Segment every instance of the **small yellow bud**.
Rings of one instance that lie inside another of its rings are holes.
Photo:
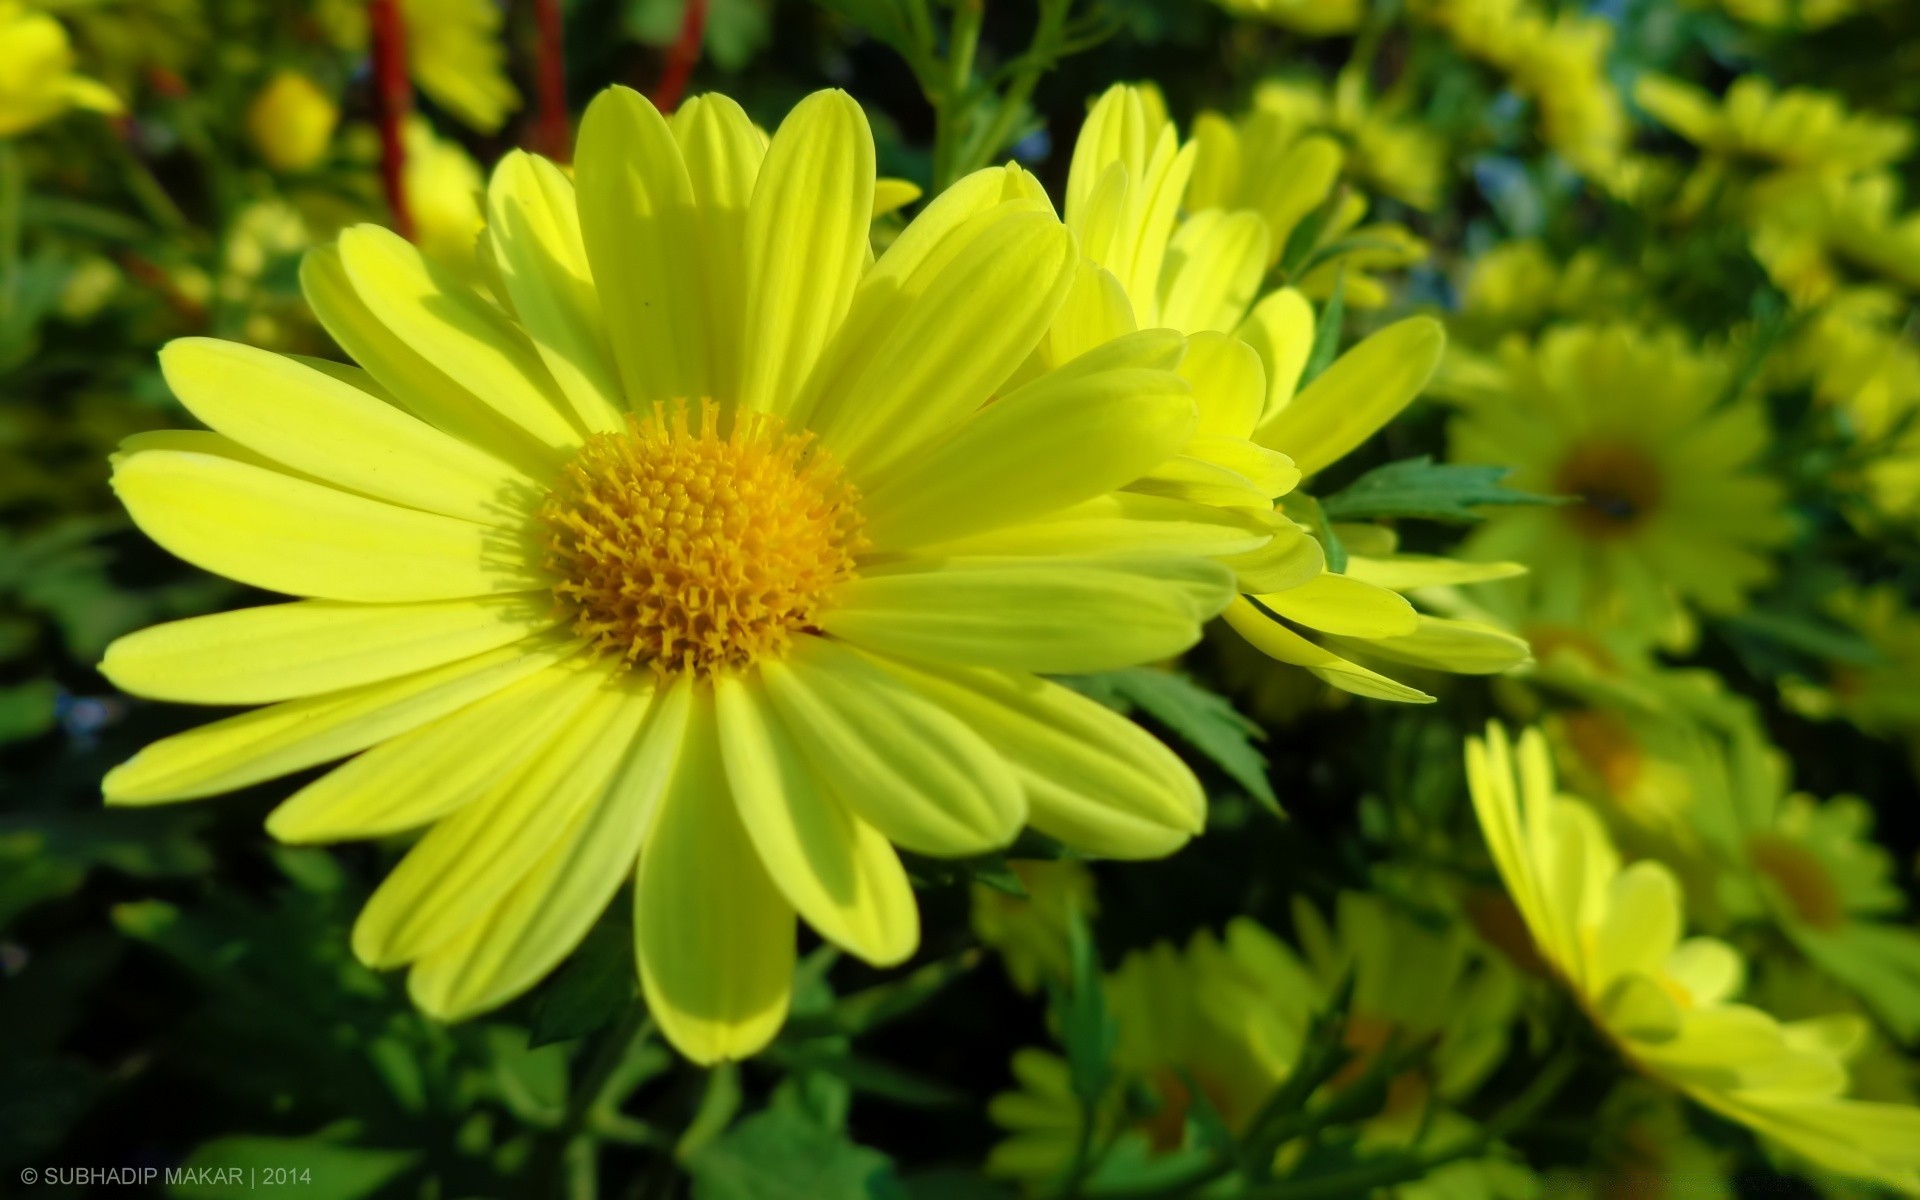
[[[314,166],[326,155],[339,115],[337,104],[312,81],[298,72],[284,70],[276,74],[255,97],[247,118],[247,130],[258,152],[276,171],[301,172]]]

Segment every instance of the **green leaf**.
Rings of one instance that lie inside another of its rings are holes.
[[[1319,316],[1313,344],[1296,390],[1303,390],[1332,364],[1338,353],[1344,318],[1345,265],[1336,270],[1334,287]]]
[[[52,680],[38,679],[20,685],[0,688],[0,744],[36,737],[52,729],[56,725],[59,689]]]
[[[917,969],[903,977],[850,994],[836,1001],[829,1011],[819,1014],[796,1015],[787,1025],[785,1037],[797,1037],[863,1033],[915,1010],[960,977],[974,969],[982,959],[980,950],[972,949]]]
[[[1348,554],[1344,544],[1320,502],[1304,491],[1295,491],[1281,498],[1281,510],[1286,516],[1305,525],[1321,544],[1327,567],[1330,572],[1344,574],[1348,563]]]
[[[843,1052],[817,1052],[810,1049],[776,1053],[771,1056],[792,1071],[824,1073],[845,1082],[855,1090],[913,1107],[935,1108],[958,1107],[968,1102],[965,1094],[934,1081],[878,1060]]]
[[[415,1165],[422,1156],[417,1152],[348,1146],[312,1138],[240,1137],[222,1138],[200,1145],[181,1166],[182,1181],[168,1186],[170,1196],[218,1200],[255,1194],[257,1188],[282,1188],[311,1200],[351,1200],[372,1195]]]
[[[1091,680],[1092,688],[1081,687],[1089,696],[1101,691],[1123,702],[1115,707],[1136,707],[1167,728],[1215,765],[1277,816],[1282,808],[1267,776],[1267,761],[1253,744],[1265,736],[1259,725],[1239,713],[1226,698],[1177,673],[1150,668],[1130,668],[1075,680],[1074,687]]]
[[[1072,911],[1068,926],[1071,979],[1065,987],[1050,981],[1049,993],[1069,1067],[1073,1090],[1087,1112],[1093,1111],[1113,1081],[1112,1055],[1118,1039],[1118,1027],[1108,1010],[1098,953],[1081,913]]]
[[[898,1194],[888,1157],[815,1125],[791,1110],[770,1109],[751,1117],[691,1155],[684,1165],[692,1178],[693,1200],[867,1200],[883,1190]]]
[[[1475,509],[1486,506],[1557,505],[1571,502],[1571,498],[1519,492],[1501,484],[1512,468],[1497,466],[1434,463],[1429,456],[1419,456],[1378,467],[1333,496],[1321,499],[1321,506],[1328,519],[1345,521],[1402,518],[1413,518],[1464,524],[1476,523],[1484,518]]]
[[[580,1038],[611,1024],[626,1008],[636,1002],[637,980],[629,906],[616,903],[588,934],[568,962],[539,993],[531,1005],[529,1049]]]

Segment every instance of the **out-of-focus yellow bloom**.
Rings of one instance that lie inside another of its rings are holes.
[[[1628,129],[1624,106],[1606,71],[1606,58],[1612,42],[1612,26],[1603,18],[1566,11],[1550,16],[1527,0],[1417,0],[1411,11],[1441,27],[1460,50],[1507,76],[1514,91],[1537,105],[1541,139],[1583,173],[1603,184],[1621,189],[1632,181],[1622,174]]]
[[[1078,338],[1164,323],[1191,335],[1185,371],[1204,414],[1196,435],[1180,454],[1131,487],[1154,497],[1225,510],[1265,524],[1272,538],[1256,551],[1223,556],[1247,595],[1227,613],[1229,622],[1268,656],[1303,667],[1335,686],[1374,698],[1424,702],[1432,697],[1353,661],[1355,652],[1402,664],[1470,673],[1494,673],[1525,659],[1525,645],[1496,629],[1420,614],[1400,592],[1438,584],[1500,578],[1517,568],[1394,554],[1390,536],[1356,548],[1345,572],[1329,571],[1319,541],[1273,505],[1302,479],[1330,465],[1371,437],[1418,395],[1441,355],[1445,332],[1426,317],[1399,321],[1353,347],[1304,388],[1300,384],[1315,337],[1314,311],[1300,292],[1284,288],[1252,303],[1270,261],[1273,225],[1253,209],[1205,208],[1181,221],[1177,201],[1195,161],[1196,145],[1182,146],[1155,92],[1120,85],[1097,101],[1074,149],[1065,216],[1089,260],[1050,345],[1054,361],[1070,361]]]
[[[1811,31],[1822,29],[1858,14],[1870,11],[1882,5],[1886,0],[1704,0],[1709,3],[1717,3],[1720,8],[1735,19],[1764,28]],[[1690,0],[1697,5],[1703,0]]]
[[[1366,11],[1364,0],[1214,0],[1221,7],[1234,15],[1265,21],[1311,37],[1335,36],[1354,32],[1358,29]]]
[[[1916,757],[1920,762],[1920,689],[1913,685],[1920,676],[1920,615],[1902,592],[1891,586],[1837,593],[1827,604],[1832,616],[1867,640],[1876,657],[1872,662],[1830,663],[1825,678],[1818,680],[1792,679],[1782,683],[1783,699],[1795,710],[1814,719],[1845,719],[1871,735],[1916,739]]]
[[[1900,215],[1897,207],[1899,184],[1889,172],[1874,172],[1852,177],[1823,173],[1782,174],[1760,182],[1749,190],[1745,203],[1753,234],[1752,250],[1774,281],[1798,303],[1813,304],[1830,297],[1845,284],[1847,267],[1866,272],[1920,294],[1920,209]]]
[[[1683,1104],[1671,1093],[1639,1078],[1628,1078],[1612,1090],[1592,1118],[1591,1159],[1581,1166],[1556,1168],[1544,1174],[1542,1195],[1562,1200],[1624,1200],[1627,1196],[1654,1200],[1679,1196],[1691,1200],[1732,1200],[1734,1153],[1691,1132]]]
[[[413,238],[425,254],[475,282],[481,278],[477,252],[478,239],[485,222],[481,207],[486,185],[480,167],[457,141],[439,137],[423,117],[410,117],[404,132],[405,161],[404,180],[407,203],[414,225]]]
[[[1538,954],[1598,1028],[1643,1073],[1825,1169],[1875,1180],[1907,1192],[1920,1191],[1920,1108],[1849,1099],[1846,1060],[1864,1035],[1864,1023],[1849,1013],[1783,1024],[1759,1009],[1733,1002],[1746,972],[1742,958],[1726,943],[1703,937],[1687,938],[1679,886],[1666,866],[1647,859],[1626,866],[1590,808],[1557,794],[1546,742],[1535,729],[1523,734],[1516,755],[1503,728],[1494,723],[1484,739],[1468,739],[1467,768],[1473,802],[1494,860],[1532,936]]]
[[[74,55],[65,29],[53,16],[30,10],[20,0],[0,0],[0,137],[12,137],[76,108],[111,114],[123,111],[121,100],[101,82],[73,73]]]
[[[1920,516],[1920,345],[1902,327],[1910,317],[1907,307],[1892,295],[1872,288],[1842,291],[1803,324],[1792,340],[1774,357],[1773,376],[1785,384],[1809,384],[1817,401],[1837,409],[1859,452],[1835,474],[1839,483],[1862,488],[1877,513],[1900,521]]]
[[[1518,330],[1533,330],[1554,320],[1575,319],[1591,320],[1622,316],[1630,306],[1644,319],[1650,300],[1640,295],[1640,284],[1632,270],[1613,263],[1597,250],[1581,249],[1563,264],[1555,261],[1540,242],[1528,238],[1501,243],[1473,261],[1463,291],[1460,319],[1468,330],[1480,335]]]
[[[257,151],[276,171],[299,172],[311,168],[326,156],[340,112],[332,98],[306,75],[293,70],[281,70],[256,95],[247,114],[247,131]]]
[[[1452,1108],[1473,1092],[1502,1059],[1519,992],[1512,972],[1479,954],[1464,922],[1436,930],[1401,913],[1373,894],[1342,893],[1332,925],[1305,900],[1293,906],[1299,952],[1247,917],[1232,921],[1221,939],[1203,930],[1182,951],[1164,943],[1128,956],[1106,982],[1108,1004],[1119,1033],[1114,1059],[1122,1087],[1143,1090],[1157,1105],[1149,1115],[1131,1120],[1118,1104],[1096,1114],[1100,1134],[1133,1140],[1149,1156],[1183,1148],[1196,1086],[1229,1129],[1241,1133],[1299,1060],[1313,1021],[1350,975],[1354,991],[1344,1037],[1355,1058],[1327,1087],[1337,1090],[1364,1073],[1384,1050],[1432,1040],[1435,1048],[1423,1062],[1391,1079],[1385,1108],[1362,1127],[1364,1145],[1405,1148],[1453,1140],[1473,1127]],[[1015,1055],[1013,1070],[1021,1090],[994,1097],[988,1115],[1010,1134],[989,1156],[989,1172],[1038,1184],[1058,1177],[1073,1153],[1084,1118],[1068,1084],[1066,1063],[1049,1053],[1028,1049]],[[1281,1146],[1277,1157],[1287,1159],[1298,1147]]]
[[[1636,82],[1634,97],[1653,117],[1712,156],[1730,160],[1748,160],[1784,169],[1854,171],[1882,167],[1900,160],[1912,145],[1915,130],[1909,121],[1848,112],[1840,97],[1812,89],[1794,88],[1779,92],[1769,80],[1756,75],[1742,76],[1732,84],[1721,102],[1695,85],[1649,73]]]
[[[505,49],[501,42],[502,8],[492,0],[402,0],[410,74],[425,94],[454,117],[481,133],[495,133],[522,101],[505,72]]]
[[[1018,861],[1008,864],[1028,894],[1023,898],[977,882],[972,887],[972,926],[980,941],[997,952],[1016,989],[1031,995],[1049,981],[1066,983],[1072,975],[1068,928],[1075,913],[1090,920],[1099,910],[1093,875],[1084,863],[1069,858],[1049,861]]]
[[[57,309],[63,319],[77,323],[86,321],[101,311],[124,283],[124,274],[112,260],[102,255],[91,255],[73,267],[62,287]]]
[[[1511,487],[1580,499],[1564,506],[1510,511],[1493,517],[1470,537],[1463,554],[1527,565],[1528,608],[1536,619],[1585,629],[1623,627],[1650,641],[1682,646],[1692,641],[1691,607],[1726,614],[1743,608],[1748,591],[1772,575],[1767,550],[1790,534],[1781,487],[1752,468],[1768,437],[1764,411],[1750,393],[1722,404],[1732,373],[1720,355],[1693,351],[1677,334],[1645,334],[1624,326],[1577,326],[1551,329],[1531,345],[1515,337],[1500,348],[1505,389],[1471,404],[1449,427],[1454,460],[1512,466]]]
[[[1445,143],[1420,124],[1396,119],[1391,110],[1376,106],[1367,96],[1364,73],[1352,68],[1342,71],[1331,90],[1306,81],[1267,81],[1256,87],[1249,115],[1233,127],[1241,138],[1292,144],[1313,133],[1332,133],[1347,147],[1344,164],[1355,180],[1418,209],[1430,210],[1438,205],[1447,170]],[[1194,134],[1201,141],[1203,162],[1196,167],[1197,187],[1210,188],[1215,171],[1224,177],[1233,165],[1233,154],[1218,129],[1204,135],[1198,123]],[[1244,150],[1254,163],[1263,157],[1257,147]],[[1231,192],[1230,181],[1222,178],[1218,186],[1223,194]],[[1218,149],[1222,154],[1206,162]]]

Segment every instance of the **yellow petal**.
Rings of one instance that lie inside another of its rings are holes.
[[[631,745],[650,704],[653,686],[650,676],[612,676],[598,663],[578,675],[589,700],[546,746],[536,752],[518,771],[501,776],[490,792],[435,823],[376,890],[354,924],[351,943],[356,956],[370,967],[383,968],[405,963],[452,941],[527,873],[602,796]]]
[[[814,770],[836,796],[890,840],[913,852],[941,856],[979,855],[1010,843],[1026,819],[1027,805],[1019,783],[996,751],[969,727],[872,662],[824,638],[802,638],[787,661],[762,665],[766,690]]]
[[[1237,598],[1223,615],[1230,625],[1256,649],[1279,661],[1301,666],[1326,682],[1342,690],[1370,698],[1412,703],[1432,703],[1434,697],[1353,663],[1301,637],[1242,598]]]
[[[291,701],[218,721],[151,744],[106,775],[102,790],[109,804],[147,804],[192,799],[228,791],[349,755],[472,704],[574,653],[579,643],[551,638],[531,645],[515,645],[417,674],[316,697]]]
[[[743,408],[784,414],[845,313],[870,251],[869,240],[875,174],[873,138],[863,111],[844,91],[826,90],[812,94],[793,108],[773,137],[755,187],[747,215],[745,250],[745,326],[740,401]]]
[[[1159,322],[1184,332],[1230,331],[1240,322],[1259,287],[1269,260],[1269,232],[1265,222],[1256,212],[1211,210],[1195,213],[1177,231],[1168,250],[1160,287]]]
[[[1284,516],[1269,511],[1255,513],[1268,523],[1273,534],[1267,544],[1255,550],[1221,558],[1222,563],[1235,572],[1239,589],[1244,593],[1258,594],[1287,591],[1304,585],[1320,576],[1325,571],[1325,558],[1319,541]]]
[[[1314,313],[1307,299],[1296,290],[1289,288],[1271,294],[1261,300],[1237,330],[1235,335],[1255,350],[1264,366],[1267,389],[1259,419],[1263,421],[1284,409],[1293,399],[1312,349],[1315,325]]]
[[[947,430],[988,401],[1041,340],[1072,283],[1076,261],[1072,238],[1056,219],[1022,200],[1001,204],[961,224],[903,281],[876,267],[855,295],[853,312],[823,356],[808,385],[811,426],[858,482],[884,469]],[[877,316],[861,312],[877,305]]]
[[[1290,455],[1305,475],[1311,475],[1360,445],[1402,410],[1423,388],[1444,354],[1444,328],[1428,317],[1408,318],[1374,334],[1341,356],[1286,406],[1263,420],[1255,434],[1256,441]]]
[[[629,88],[615,86],[602,91],[589,106],[579,128],[575,175],[581,229],[628,404],[643,413],[654,403],[711,395],[706,370],[709,356],[701,230],[689,171],[671,129],[650,102]]]
[[[1190,555],[1212,557],[1258,552],[1272,537],[1272,525],[1256,510],[1222,508],[1131,492],[1115,492],[1034,520],[923,549],[923,554],[959,556],[1115,556]]]
[[[1186,357],[1180,362],[1179,373],[1191,383],[1200,418],[1194,433],[1244,439],[1250,436],[1264,406],[1266,390],[1264,369],[1254,349],[1238,339],[1218,332],[1202,332],[1188,336]]]
[[[496,167],[488,188],[489,231],[504,288],[523,327],[582,427],[591,432],[622,428],[623,392],[600,301],[586,253],[572,180],[549,160],[515,150]]]
[[[886,573],[868,573],[841,588],[835,606],[819,619],[823,629],[863,647],[917,659],[1055,673],[1100,671],[1170,657],[1196,643],[1203,621],[1219,612],[1233,595],[1231,572],[1205,560],[1095,559],[1072,561],[1003,558],[910,562]]]
[[[1283,252],[1294,230],[1306,215],[1325,202],[1337,179],[1345,157],[1339,145],[1328,137],[1316,134],[1301,139],[1282,155],[1277,163],[1256,184],[1255,206],[1267,221],[1271,237],[1269,253],[1271,263]]]
[[[1397,593],[1328,571],[1291,590],[1256,596],[1261,603],[1288,620],[1322,632],[1364,638],[1400,636],[1414,633],[1419,621],[1412,605]]]
[[[876,180],[872,211],[873,219],[891,213],[919,199],[923,189],[909,180],[894,178],[881,178]]]
[[[1199,783],[1180,759],[1146,731],[1110,710],[1061,686],[1016,672],[896,665],[889,665],[916,689],[972,726],[1008,761],[1026,789],[1032,827],[1082,852],[1111,858],[1146,859],[1169,855],[1202,829],[1207,808]]]
[[[1412,634],[1363,640],[1329,637],[1328,647],[1347,653],[1367,655],[1426,668],[1465,674],[1495,674],[1528,661],[1532,650],[1526,641],[1490,625],[1418,614],[1419,625]]]
[[[1664,865],[1646,859],[1631,865],[1614,878],[1601,919],[1592,934],[1590,986],[1605,988],[1620,976],[1636,974],[1658,980],[1682,933],[1681,897],[1677,880]]]
[[[378,226],[362,225],[343,232],[339,240],[340,259],[359,298],[381,323],[460,386],[553,455],[566,456],[583,441],[582,429],[572,419],[570,407],[526,336],[508,318],[398,235]]]
[[[304,296],[320,322],[345,351],[401,405],[431,425],[536,479],[550,477],[560,468],[561,458],[536,442],[532,436],[466,390],[383,323],[360,297],[347,273],[338,246],[330,245],[309,250],[302,262],[300,276]]]
[[[1049,332],[1046,347],[1052,365],[1065,364],[1113,340],[1135,332],[1137,328],[1136,317],[1130,302],[1116,277],[1088,259],[1082,259],[1076,268],[1073,282]]]
[[[688,99],[674,114],[671,127],[680,144],[698,213],[701,243],[699,260],[706,304],[706,326],[710,353],[706,368],[710,395],[731,399],[739,395],[747,284],[745,253],[748,208],[767,149],[767,141],[736,102],[716,92]]]
[[[719,751],[711,690],[695,687],[677,767],[642,848],[635,890],[636,953],[647,1007],[669,1041],[692,1061],[707,1064],[746,1057],[764,1047],[782,1026],[788,1007],[795,956],[794,912],[768,876],[728,794],[729,787]]]
[[[713,682],[720,749],[728,784],[741,820],[770,878],[801,917],[825,939],[877,966],[895,965],[911,955],[918,943],[919,921],[916,900],[897,855],[881,834],[825,790],[804,759],[794,737],[756,682],[722,675]]]
[[[399,602],[456,598],[538,589],[547,581],[529,536],[383,503],[217,455],[151,449],[125,457],[115,468],[112,484],[137,525],[165,549],[195,565],[257,587],[300,596],[362,602]]]
[[[1151,330],[1109,344],[977,411],[932,446],[871,486],[862,507],[868,518],[867,532],[877,551],[904,548],[1022,522],[1111,491],[1158,463],[1185,442],[1194,425],[1194,405],[1188,384],[1171,370],[1139,366],[1171,333]]]
[[[636,867],[640,849],[679,758],[693,684],[684,675],[680,684],[660,698],[627,757],[600,798],[524,878],[455,940],[421,956],[408,976],[409,993],[422,1010],[443,1020],[456,1020],[503,1004],[539,981],[578,945]]]
[[[1475,562],[1439,556],[1400,554],[1378,557],[1350,553],[1346,573],[1354,578],[1381,587],[1404,591],[1422,588],[1494,581],[1525,574],[1527,569],[1522,564],[1503,562]]]
[[[369,394],[289,358],[240,344],[205,338],[181,338],[167,344],[159,357],[168,385],[190,412],[220,433],[287,467],[363,494],[418,509],[491,525],[515,526],[524,522],[545,491],[521,472]]]
[[[1291,460],[1249,442],[1214,438],[1191,440],[1190,448],[1201,453],[1184,452],[1170,457],[1127,486],[1130,491],[1201,504],[1259,509],[1270,507],[1276,492],[1264,490],[1267,485],[1282,485],[1280,491],[1288,490],[1298,474],[1289,470]],[[1263,481],[1251,478],[1238,468],[1245,467],[1266,477]]]
[[[380,742],[297,791],[273,810],[265,826],[274,837],[288,843],[320,843],[385,836],[421,828],[483,796],[503,778],[515,776],[534,753],[545,750],[590,697],[575,671],[565,666],[539,672],[452,713]]]
[[[125,692],[185,703],[237,705],[267,703],[376,682],[477,655],[541,632],[558,622],[549,597],[533,594],[400,605],[363,605],[314,600],[259,607],[166,623],[122,637],[109,646],[99,670]]]

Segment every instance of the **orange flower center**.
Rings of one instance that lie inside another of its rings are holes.
[[[1591,538],[1604,539],[1625,536],[1640,528],[1661,502],[1665,490],[1660,468],[1642,448],[1623,442],[1596,441],[1575,448],[1561,464],[1554,478],[1554,491],[1581,499],[1560,510],[1579,532]]]
[[[549,568],[561,577],[553,593],[572,613],[572,627],[603,652],[670,677],[689,670],[704,676],[783,656],[795,633],[808,630],[833,589],[855,575],[856,557],[866,546],[856,492],[808,434],[788,434],[775,417],[740,413],[722,438],[718,406],[703,400],[698,430],[690,427],[685,405],[658,405],[644,420],[630,417],[626,431],[594,434],[580,449],[540,512],[548,528]]]
[[[1761,833],[1749,837],[1747,845],[1750,860],[1756,868],[1771,879],[1802,921],[1816,929],[1829,930],[1837,928],[1844,922],[1845,912],[1837,884],[1817,857],[1801,845],[1775,834]]]

